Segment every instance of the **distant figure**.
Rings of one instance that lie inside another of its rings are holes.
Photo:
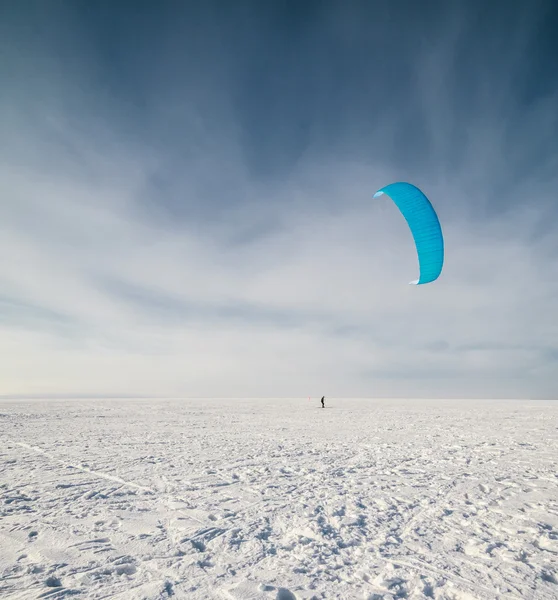
[[[321,400],[322,408],[325,408],[325,396],[322,396]]]

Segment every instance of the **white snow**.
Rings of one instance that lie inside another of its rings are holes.
[[[32,598],[207,599],[291,600],[315,598],[493,600],[558,599],[558,401],[397,401],[326,399],[326,409],[320,407],[319,398],[306,399],[17,402],[0,402],[0,597],[6,600]]]

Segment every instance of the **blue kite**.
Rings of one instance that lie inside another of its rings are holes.
[[[441,226],[437,215],[430,201],[420,189],[410,183],[402,182],[396,182],[379,189],[374,195],[374,199],[384,194],[391,198],[406,220],[413,236],[418,256],[419,268],[419,278],[409,283],[413,285],[420,285],[435,281],[441,273],[444,261],[444,241]]]

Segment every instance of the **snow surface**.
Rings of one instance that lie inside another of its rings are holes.
[[[327,399],[323,410],[318,399],[245,400],[0,402],[0,597],[6,600],[27,598],[214,599],[283,600],[321,598],[394,599],[557,599],[558,591],[558,402],[385,401]]]

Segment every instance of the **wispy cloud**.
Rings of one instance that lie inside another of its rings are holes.
[[[393,8],[350,10],[339,5],[280,15],[269,7],[246,14],[229,9],[228,19],[167,4],[156,15],[148,33],[143,13],[112,32],[94,9],[89,37],[78,11],[70,8],[46,19],[43,35],[32,35],[35,16],[6,16],[2,24],[6,49],[0,110],[0,249],[3,259],[0,271],[0,394],[282,395],[487,396],[556,397],[558,386],[558,250],[556,196],[558,173],[558,78],[552,70],[543,70],[536,81],[529,74],[551,58],[533,45],[552,16],[541,2],[516,14],[504,11],[500,18],[470,3],[436,13],[430,22],[417,14],[415,27]],[[441,279],[431,286],[407,286],[417,269],[413,243],[405,223],[389,200],[371,200],[376,188],[400,178],[413,181],[428,193],[440,214],[446,240],[446,265]],[[75,47],[67,65],[60,51]]]

